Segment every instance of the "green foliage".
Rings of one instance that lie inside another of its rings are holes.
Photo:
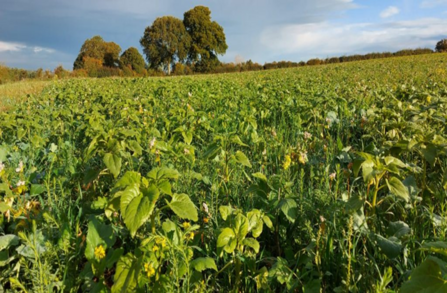
[[[446,52],[447,50],[447,39],[444,39],[442,40],[437,43],[435,48],[436,52]]]
[[[143,37],[139,40],[145,54],[150,67],[156,69],[163,65],[165,69],[170,75],[172,66],[177,60],[182,61],[187,57],[187,53],[191,44],[191,38],[187,32],[181,20],[171,16],[165,16],[156,19],[151,26],[146,28]]]
[[[211,20],[211,12],[208,7],[202,6],[197,6],[186,12],[185,12],[183,21],[186,29],[191,37],[192,43],[189,49],[188,56],[189,61],[197,64],[201,71],[208,72],[215,68],[218,63],[217,56],[225,53],[228,47],[226,43],[226,38],[222,27],[216,22]]]
[[[73,70],[82,69],[87,67],[86,61],[89,59],[97,60],[100,64],[100,66],[113,67],[117,67],[119,64],[119,54],[121,50],[120,46],[113,42],[105,42],[101,36],[95,36],[92,38],[86,40],[82,46],[78,55],[74,63]]]
[[[0,116],[0,291],[71,292],[360,292],[410,292],[444,290],[446,266],[447,209],[445,202],[447,183],[447,149],[446,116],[447,90],[444,54],[433,54],[425,56],[262,72],[195,76],[164,79],[127,78],[63,80],[51,84],[39,95],[31,95]],[[99,64],[92,57],[92,68]]]
[[[143,58],[137,49],[133,47],[129,48],[123,52],[120,58],[120,68],[124,69],[122,68],[128,67],[132,70],[133,70],[139,74],[143,73],[145,69],[145,62]]]

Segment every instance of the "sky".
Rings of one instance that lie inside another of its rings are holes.
[[[285,60],[290,61],[306,61],[312,58],[321,58],[373,52],[394,51],[410,48],[434,48],[438,41],[447,37],[447,0],[262,0],[75,0],[0,0],[0,62],[8,66],[29,69],[43,68],[51,70],[60,65],[67,69],[72,69],[75,60],[84,41],[96,35],[102,36],[105,41],[112,41],[120,45],[123,51],[130,47],[135,47],[142,51],[139,41],[146,27],[151,25],[157,17],[169,15],[182,19],[185,12],[198,5],[208,6],[212,12],[211,17],[223,27],[226,35],[228,50],[219,60],[226,62],[235,62],[251,60],[260,63]]]

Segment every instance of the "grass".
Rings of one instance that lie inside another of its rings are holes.
[[[0,112],[9,110],[15,105],[29,95],[36,95],[40,94],[45,87],[51,83],[51,81],[24,81],[20,82],[0,85]]]

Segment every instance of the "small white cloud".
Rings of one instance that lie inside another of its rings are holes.
[[[0,41],[0,52],[15,51],[19,51],[26,48],[27,47],[21,44],[10,42],[6,42]]]
[[[381,18],[387,18],[398,14],[400,11],[397,7],[393,6],[391,6],[381,12],[380,15]]]
[[[48,53],[54,53],[55,51],[56,50],[46,48],[38,47],[33,47],[34,54],[35,53],[43,52]]]
[[[433,8],[437,6],[447,5],[447,0],[425,0],[421,3],[421,7],[424,8]]]

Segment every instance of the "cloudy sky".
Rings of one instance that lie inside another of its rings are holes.
[[[228,50],[221,60],[228,62],[250,59],[260,63],[284,60],[296,61],[378,51],[396,51],[401,49],[423,47],[434,48],[437,41],[447,37],[447,0],[228,0],[76,0],[0,0],[0,62],[12,67],[35,69],[39,68],[52,69],[59,65],[71,69],[80,48],[85,40],[95,35],[101,35],[105,40],[118,43],[124,51],[130,46],[137,47],[141,52],[139,41],[144,31],[157,17],[167,15],[183,18],[183,13],[197,5],[205,5],[211,9],[213,19],[223,26],[227,38]]]

